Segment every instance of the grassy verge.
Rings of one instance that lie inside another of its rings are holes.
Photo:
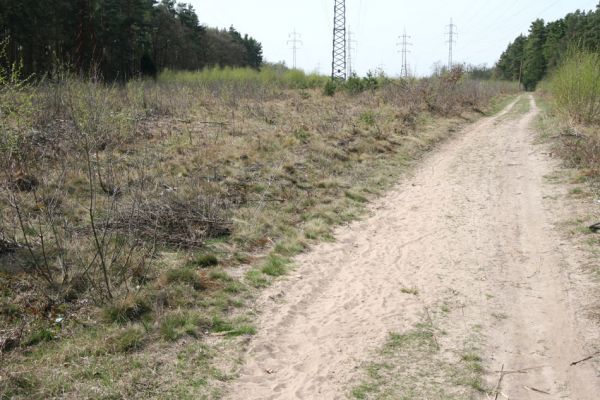
[[[370,363],[364,367],[364,373],[361,382],[351,390],[350,397],[358,400],[375,399],[401,399],[405,400],[430,399],[434,400],[459,399],[473,399],[478,398],[487,391],[484,387],[482,376],[483,370],[481,359],[473,349],[466,350],[460,354],[443,354],[435,336],[440,334],[429,323],[421,323],[412,330],[404,333],[390,333],[386,343],[376,356],[376,361]]]
[[[131,82],[125,86],[112,86],[65,77],[54,83],[5,85],[1,91],[2,113],[0,208],[0,328],[2,359],[0,366],[0,398],[218,398],[225,381],[231,380],[240,364],[239,351],[254,332],[252,302],[259,290],[290,269],[290,258],[321,240],[331,240],[333,227],[363,215],[366,202],[389,188],[420,156],[478,114],[473,109],[486,108],[491,98],[506,92],[507,88],[470,82],[389,82],[375,90],[339,92],[332,97],[323,95],[321,89],[288,89],[287,84],[261,84],[261,78],[245,78],[250,72],[227,72],[215,76],[165,76],[158,82]]]

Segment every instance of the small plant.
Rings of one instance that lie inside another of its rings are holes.
[[[365,111],[365,112],[361,114],[359,118],[361,122],[370,127],[374,126],[376,121],[375,118],[375,114],[371,111]]]
[[[412,288],[405,287],[401,288],[401,290],[402,293],[413,295],[416,296],[420,293],[419,292],[417,288]]]
[[[294,136],[299,140],[305,143],[308,142],[311,136],[310,132],[303,128],[299,128],[301,129],[297,129],[294,133]]]
[[[325,83],[323,90],[323,94],[326,96],[333,97],[335,94],[337,90],[337,85],[335,81],[331,80],[330,80]]]
[[[45,328],[35,331],[28,336],[25,340],[23,344],[26,346],[33,346],[40,343],[45,342],[49,342],[54,340],[54,336],[53,332]]]

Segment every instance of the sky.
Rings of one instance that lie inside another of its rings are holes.
[[[346,0],[348,30],[353,32],[352,38],[356,40],[352,57],[353,69],[360,75],[381,69],[389,76],[398,76],[401,72],[400,36],[404,30],[411,36],[408,59],[409,69],[417,76],[429,75],[435,63],[448,64],[447,28],[452,18],[457,34],[453,52],[454,62],[493,65],[510,42],[520,34],[527,32],[532,21],[538,18],[551,21],[561,18],[571,11],[595,9],[600,0],[454,0],[450,1],[428,0]],[[331,73],[333,16],[334,0],[179,0],[193,4],[202,24],[212,27],[227,28],[232,25],[243,34],[247,33],[263,44],[264,58],[270,62],[284,61],[289,67],[292,63],[293,53],[289,43],[290,35],[294,30],[301,35],[302,44],[297,53],[297,67],[309,72],[316,71],[327,75]]]

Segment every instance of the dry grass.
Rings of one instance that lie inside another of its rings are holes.
[[[432,81],[387,82],[377,90],[353,94],[342,90],[333,97],[323,96],[320,89],[289,90],[271,85],[217,85],[198,82],[132,82],[125,86],[111,86],[65,78],[59,82],[3,88],[0,193],[0,331],[2,358],[0,365],[0,398],[218,398],[222,385],[235,374],[242,338],[254,332],[249,305],[257,290],[288,270],[290,258],[319,240],[330,240],[333,227],[362,215],[366,201],[390,187],[417,159],[489,104],[491,98],[511,90],[469,82]]]

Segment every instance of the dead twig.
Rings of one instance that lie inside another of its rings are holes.
[[[577,361],[571,363],[570,366],[575,366],[579,364],[590,360],[599,355],[600,355],[600,351],[597,352],[587,357]]]
[[[435,327],[433,321],[433,320],[430,314],[429,309],[426,305],[425,307],[425,309],[428,321],[431,327],[431,334],[434,341],[436,345],[438,352],[441,348],[441,347],[437,339],[435,332]]]
[[[525,389],[535,392],[548,395],[551,395],[551,393],[543,390],[528,386],[524,386]]]
[[[499,395],[500,391],[501,384],[505,374],[504,373],[504,364],[502,364],[502,367],[500,372],[500,376],[496,386],[494,390],[495,394],[495,398],[493,399],[497,400]]]

